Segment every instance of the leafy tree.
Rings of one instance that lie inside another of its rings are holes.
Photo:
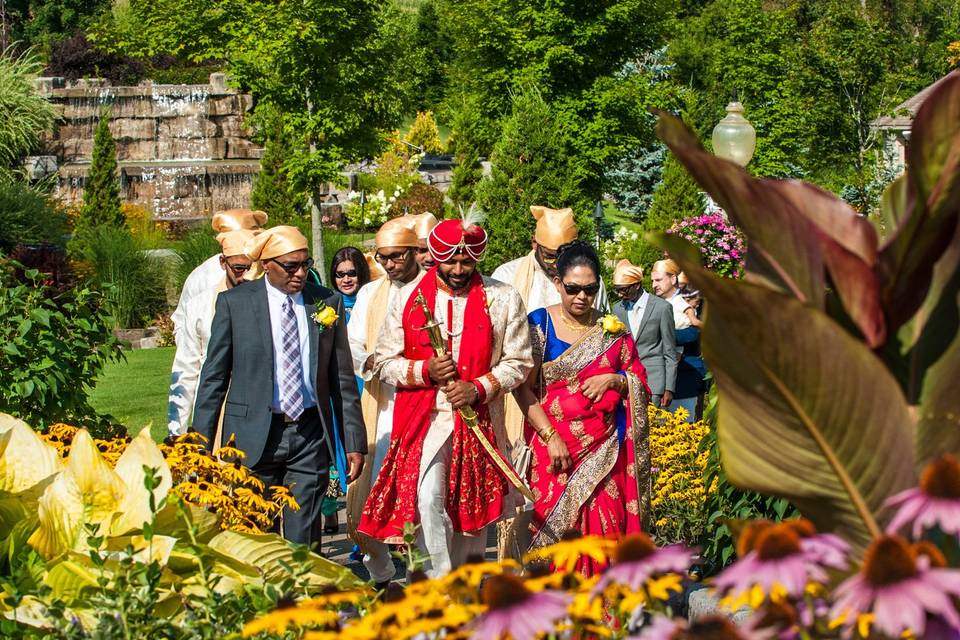
[[[31,51],[16,55],[11,47],[0,54],[0,113],[4,114],[0,121],[0,172],[6,172],[14,163],[33,149],[39,141],[40,134],[52,125],[56,116],[55,108],[51,103],[34,91],[31,80],[41,72],[42,65],[36,55]]]
[[[426,153],[433,154],[437,154],[443,152],[443,146],[440,139],[438,127],[432,111],[428,111],[422,112],[418,112],[414,123],[405,138],[406,142],[421,149]]]
[[[417,111],[436,110],[442,106],[449,82],[448,77],[450,65],[454,55],[454,44],[450,35],[441,20],[435,0],[426,0],[420,4],[417,10],[415,29],[412,42],[414,51],[420,52],[423,57],[419,60],[420,70],[417,74],[414,98]]]
[[[122,212],[117,171],[116,146],[109,129],[109,113],[103,112],[95,133],[91,163],[85,186],[83,200],[76,226],[78,231],[92,229],[105,225],[120,227],[124,225],[125,220]]]
[[[480,208],[488,214],[487,223],[490,238],[484,264],[488,271],[529,251],[534,223],[528,207],[537,204],[556,208],[570,207],[574,209],[581,237],[590,237],[592,230],[590,201],[581,188],[583,168],[569,152],[569,141],[555,113],[537,89],[527,88],[514,95],[512,114],[504,123],[502,136],[491,154],[492,174],[477,185],[476,199]]]
[[[458,206],[468,207],[475,199],[475,189],[482,177],[481,159],[486,142],[486,129],[476,99],[470,96],[464,96],[453,115],[450,145],[456,163],[452,173],[452,182],[447,196]]]
[[[66,216],[63,210],[52,198],[22,182],[0,177],[0,228],[3,232],[0,236],[0,252],[9,253],[18,244],[36,245],[41,244],[62,245],[66,226]]]
[[[284,134],[279,118],[267,116],[265,126],[266,133],[263,137],[265,145],[264,154],[260,162],[260,170],[255,179],[251,194],[251,203],[254,208],[269,212],[271,220],[279,224],[285,224],[303,218],[307,212],[307,195],[294,187],[285,163],[295,152],[296,144],[289,136]],[[262,109],[264,115],[269,113],[269,109]]]

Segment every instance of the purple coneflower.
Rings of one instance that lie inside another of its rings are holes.
[[[675,545],[658,549],[650,537],[642,533],[627,535],[617,544],[611,556],[612,564],[604,573],[594,588],[593,593],[601,593],[611,582],[627,586],[634,591],[640,590],[650,578],[658,574],[673,573],[686,574],[690,567],[693,554],[692,550],[682,545]]]
[[[895,533],[908,523],[912,523],[912,533],[914,538],[919,538],[924,530],[938,526],[944,533],[960,535],[960,464],[954,456],[946,454],[927,465],[922,475],[919,487],[900,492],[887,500],[885,506],[898,509],[887,528],[887,533]]]
[[[569,594],[546,590],[534,593],[528,590],[520,578],[507,574],[489,576],[485,582],[481,591],[481,601],[488,606],[488,611],[477,618],[473,625],[472,640],[500,640],[508,635],[513,640],[533,640],[538,634],[552,632],[556,621],[567,616],[567,608],[573,598]]]
[[[834,591],[835,601],[831,614],[835,618],[842,618],[847,628],[860,626],[864,619],[873,616],[873,625],[883,634],[895,638],[908,631],[916,637],[925,637],[928,615],[956,631],[960,629],[960,617],[950,598],[960,596],[960,570],[945,569],[945,560],[937,548],[928,543],[911,546],[901,536],[887,535],[875,540],[867,550],[861,571],[843,582]]]
[[[737,627],[724,616],[704,616],[690,623],[680,620],[671,620],[665,617],[658,616],[636,636],[632,636],[630,640],[753,640],[758,637]]]
[[[744,532],[738,544],[740,559],[715,578],[714,585],[717,590],[724,593],[741,594],[753,592],[757,587],[766,595],[773,591],[780,591],[793,596],[802,595],[808,583],[813,582],[824,583],[828,576],[823,566],[839,567],[846,566],[842,557],[843,543],[831,536],[817,535],[809,521],[793,520],[776,524],[765,522],[752,523]],[[752,601],[753,607],[760,603]]]

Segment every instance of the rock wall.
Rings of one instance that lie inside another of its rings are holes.
[[[224,74],[213,73],[208,85],[160,85],[147,81],[136,86],[107,86],[102,80],[81,80],[67,86],[61,78],[39,78],[36,89],[59,107],[63,118],[45,145],[58,170],[58,196],[69,204],[81,201],[92,152],[94,134],[102,112],[109,113],[111,133],[116,141],[123,200],[147,208],[158,220],[187,220],[208,217],[218,210],[235,207],[248,207],[252,181],[258,170],[262,149],[252,142],[244,125],[244,117],[252,109],[252,98],[227,87]],[[35,165],[48,167],[53,163],[49,159]]]

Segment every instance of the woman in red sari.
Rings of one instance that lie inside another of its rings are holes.
[[[644,369],[638,358],[630,331],[614,316],[602,316],[592,308],[600,283],[598,256],[588,244],[576,240],[558,249],[556,283],[562,303],[533,311],[528,316],[537,365],[524,385],[514,393],[527,417],[526,438],[532,453],[527,477],[536,499],[532,519],[532,550],[556,543],[569,528],[585,534],[615,538],[642,530],[649,502],[650,466],[646,408],[649,394]],[[582,560],[580,570],[589,575],[599,569],[590,560]]]

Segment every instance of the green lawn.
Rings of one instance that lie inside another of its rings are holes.
[[[167,433],[166,411],[171,369],[175,347],[125,351],[126,361],[108,364],[90,398],[91,404],[98,412],[110,414],[127,427],[132,436],[148,425],[155,440],[161,440]]]

